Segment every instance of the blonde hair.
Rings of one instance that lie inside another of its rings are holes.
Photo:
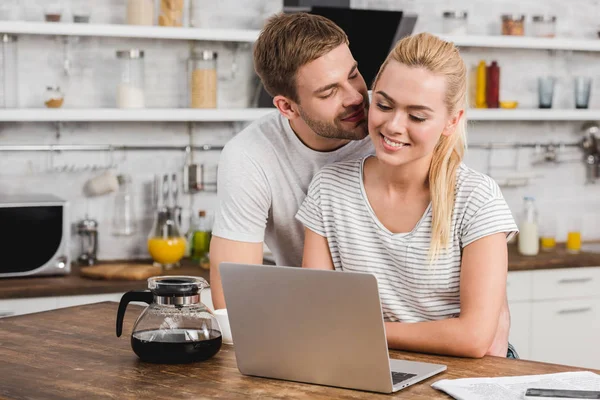
[[[347,36],[343,30],[332,21],[324,17],[303,12],[289,14],[281,13],[275,15],[268,19],[255,43],[253,53],[255,71],[260,78],[266,91],[272,96],[283,95],[298,103],[296,83],[296,75],[299,68],[308,63],[328,53],[340,45],[349,43]]]
[[[446,89],[445,102],[449,115],[454,115],[458,110],[466,108],[467,78],[466,67],[458,50],[454,45],[428,33],[421,33],[416,35],[409,36],[399,41],[383,63],[373,84],[374,89],[386,65],[392,60],[396,61],[410,67],[422,67],[435,74],[446,78]],[[436,260],[440,250],[449,247],[455,198],[455,188],[457,171],[463,159],[466,148],[466,120],[463,116],[460,120],[454,133],[448,136],[441,136],[439,141],[435,146],[429,172],[429,184],[432,206],[432,230],[429,257],[430,261]]]

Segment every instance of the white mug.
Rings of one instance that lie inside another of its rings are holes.
[[[97,196],[113,192],[118,190],[119,184],[117,177],[112,171],[108,170],[101,174],[87,181],[85,185],[84,189],[87,195],[93,196]]]
[[[227,311],[226,309],[218,309],[213,312],[219,323],[221,330],[222,338],[222,342],[229,345],[233,344],[233,341],[229,323]]]

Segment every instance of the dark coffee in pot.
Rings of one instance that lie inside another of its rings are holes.
[[[131,344],[134,351],[141,360],[154,363],[167,363],[171,364],[197,362],[205,360],[213,356],[220,350],[222,343],[222,337],[220,332],[214,330],[208,331],[193,329],[176,329],[162,330],[147,330],[135,332],[131,338]]]

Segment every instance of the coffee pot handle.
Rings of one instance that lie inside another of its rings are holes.
[[[122,328],[124,315],[127,307],[128,303],[133,301],[138,302],[144,302],[150,305],[153,301],[154,297],[151,291],[148,290],[144,291],[130,291],[125,293],[122,297],[119,304],[116,322],[116,336],[120,337],[122,333]]]

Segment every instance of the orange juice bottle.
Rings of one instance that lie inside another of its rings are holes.
[[[568,253],[579,253],[581,249],[581,233],[578,231],[572,231],[568,232],[566,248]]]
[[[157,237],[152,237],[148,239],[148,250],[154,261],[168,268],[168,267],[177,263],[183,258],[187,244],[185,237],[169,237],[165,238]]]

